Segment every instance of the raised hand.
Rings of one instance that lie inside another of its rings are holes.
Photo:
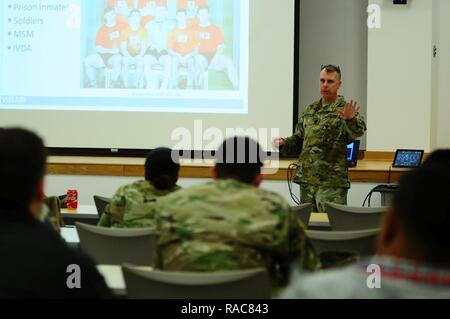
[[[285,142],[283,138],[275,138],[273,141],[273,146],[275,149],[279,149],[280,147],[284,145]]]
[[[352,100],[350,102],[346,103],[346,104],[342,110],[343,111],[338,111],[340,115],[340,117],[344,120],[352,120],[358,113],[360,109],[360,107],[356,105],[358,104]]]

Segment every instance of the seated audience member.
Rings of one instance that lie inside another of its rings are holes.
[[[204,7],[199,9],[198,14],[199,24],[195,27],[199,40],[199,54],[195,56],[197,71],[196,81],[199,88],[205,88],[206,75],[207,70],[225,71],[235,91],[239,88],[238,74],[232,60],[224,54],[225,50],[225,39],[222,30],[211,22],[209,7]]]
[[[186,11],[182,9],[177,11],[177,27],[172,30],[169,35],[168,48],[172,58],[172,83],[173,89],[177,89],[179,84],[179,68],[183,66],[187,68],[187,88],[192,89],[195,75],[194,62],[194,58],[197,53],[198,41],[196,33],[192,28],[188,27],[186,17]]]
[[[121,72],[121,66],[120,45],[121,33],[124,29],[125,25],[118,24],[116,18],[117,16],[114,10],[109,10],[104,15],[104,24],[98,31],[96,35],[96,51],[94,54],[87,56],[84,62],[86,73],[90,88],[97,88],[98,86],[96,74],[97,69],[111,68],[111,76],[110,83],[105,83],[105,87],[111,86],[115,88]],[[106,70],[104,72],[105,75]]]
[[[155,12],[155,18],[152,22],[147,23],[145,27],[147,31],[149,39],[148,42],[148,48],[144,57],[144,71],[148,89],[158,89],[165,90],[168,88],[170,77],[170,57],[168,51],[168,39],[170,31],[173,27],[173,23],[167,19],[168,12],[166,6],[158,5]],[[158,66],[162,68],[162,73],[161,80],[159,80],[155,73],[154,67],[158,67]]]
[[[0,298],[92,298],[111,297],[110,293],[102,277],[97,271],[93,263],[81,253],[69,249],[56,231],[38,220],[44,195],[43,190],[46,161],[46,156],[42,140],[33,133],[22,129],[1,129],[0,134],[0,214]],[[77,279],[68,277],[77,272],[69,269],[69,265],[77,265],[80,273],[79,282],[80,288],[71,288],[73,284],[77,284]]]
[[[148,34],[144,27],[141,26],[141,15],[138,9],[133,9],[129,15],[129,25],[121,34],[121,43],[120,45],[122,57],[122,78],[125,88],[138,88],[144,71],[144,57],[148,44]],[[128,78],[132,75],[129,73],[133,73],[132,80]],[[130,72],[133,66],[134,68],[134,72]]]
[[[425,160],[422,164],[422,166],[426,167],[429,165],[438,164],[448,165],[446,166],[450,168],[450,149],[439,149],[430,154]]]
[[[160,267],[165,270],[194,271],[220,271],[266,267],[276,288],[286,283],[292,262],[298,262],[301,267],[307,270],[316,270],[320,265],[317,256],[301,225],[294,215],[290,213],[288,204],[280,195],[258,188],[262,180],[261,169],[263,165],[259,155],[260,146],[251,138],[235,137],[225,141],[217,152],[216,164],[213,170],[214,181],[205,184],[184,189],[160,199],[155,207],[160,238],[158,244],[158,252]]]
[[[171,156],[172,151],[167,148],[157,148],[148,154],[145,164],[145,180],[137,181],[131,184],[120,187],[114,195],[110,204],[106,207],[105,211],[102,215],[98,225],[105,227],[148,227],[153,226],[153,219],[143,221],[139,218],[145,211],[149,203],[153,204],[157,198],[168,194],[181,188],[176,185],[178,178],[179,168],[179,164],[174,162]],[[135,223],[136,218],[140,220],[139,224]]]
[[[281,296],[285,298],[450,298],[450,186],[450,167],[438,161],[407,173],[401,178],[398,191],[394,196],[393,204],[387,209],[378,243],[378,253],[373,259],[364,261],[348,267],[309,276],[299,276]]]

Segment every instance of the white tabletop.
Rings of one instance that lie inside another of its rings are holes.
[[[125,292],[126,287],[123,275],[121,266],[119,265],[97,265],[97,269],[104,278],[107,285],[110,289],[116,292]]]
[[[123,276],[122,267],[119,265],[97,265],[97,269],[104,278],[107,285],[116,295],[126,295],[126,286],[125,281]],[[136,268],[144,270],[151,271],[154,269],[148,266],[140,266]]]
[[[79,237],[77,231],[75,227],[62,227],[60,230],[60,234],[63,239],[68,243],[79,243]]]

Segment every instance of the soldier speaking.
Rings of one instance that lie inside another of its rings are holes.
[[[364,134],[367,126],[359,113],[359,107],[355,101],[346,102],[343,96],[338,96],[338,91],[342,83],[341,78],[341,71],[338,66],[326,65],[321,68],[320,82],[321,99],[306,107],[297,125],[295,133],[287,138],[278,138],[274,140],[274,146],[279,148],[282,155],[294,154],[299,156],[295,182],[300,184],[300,197],[302,203],[312,203],[315,212],[324,212],[324,202],[330,202],[347,205],[347,193],[350,186],[346,161],[346,145]]]

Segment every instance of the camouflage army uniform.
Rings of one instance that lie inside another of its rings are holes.
[[[328,201],[346,205],[347,192],[350,185],[348,178],[348,170],[346,161],[347,153],[346,145],[364,134],[366,130],[366,125],[359,113],[354,119],[347,121],[341,119],[338,110],[342,110],[346,103],[343,96],[339,96],[336,102],[323,106],[321,99],[308,106],[303,113],[297,126],[294,135],[285,139],[285,143],[281,150],[282,154],[300,154],[295,182],[300,184],[301,196],[301,201],[315,204],[316,211],[324,211],[324,203]]]
[[[113,197],[110,204],[108,204],[98,224],[99,226],[108,227],[154,227],[153,218],[148,218],[149,206],[153,205],[157,198],[168,194],[181,188],[177,186],[170,190],[159,190],[152,185],[149,181],[141,180],[131,184],[120,187]],[[145,213],[147,217],[144,221],[140,218]],[[134,223],[137,218],[139,223]]]
[[[230,179],[221,179],[206,184],[185,189],[160,199],[155,206],[160,237],[158,244],[158,252],[160,268],[170,270],[199,271],[211,271],[245,269],[257,267],[267,267],[276,288],[287,282],[290,264],[297,261],[302,269],[314,270],[320,267],[320,263],[312,246],[305,234],[303,226],[289,210],[289,206],[279,195]]]

